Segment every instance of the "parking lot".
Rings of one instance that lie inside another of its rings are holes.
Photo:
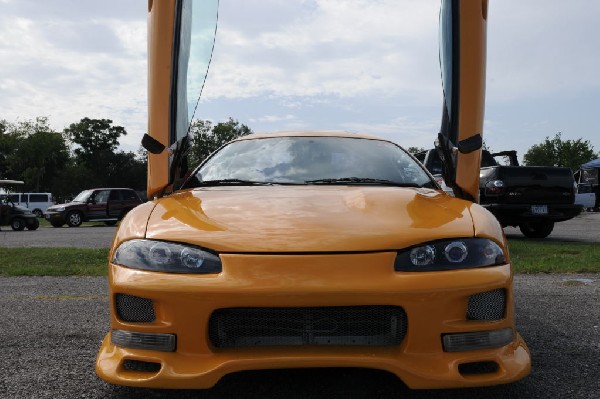
[[[94,372],[95,356],[101,340],[108,329],[108,306],[106,277],[0,277],[0,351],[0,398],[282,398],[468,398],[597,398],[600,391],[600,277],[596,275],[516,275],[515,280],[517,327],[531,349],[533,364],[532,375],[511,385],[463,390],[411,391],[392,375],[374,370],[352,369],[323,369],[252,371],[227,376],[214,389],[202,391],[177,391],[145,390],[111,386],[98,379]],[[87,226],[77,228],[41,228],[36,231],[13,232],[3,230],[0,234],[0,246],[8,247],[55,246],[108,247],[116,227]],[[600,241],[600,214],[585,214],[573,220],[558,224],[549,239],[556,241]],[[524,239],[517,229],[506,229],[508,239]]]

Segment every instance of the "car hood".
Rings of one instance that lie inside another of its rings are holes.
[[[66,202],[66,203],[51,205],[53,206],[48,207],[48,210],[55,210],[59,208],[63,208],[79,206],[85,205],[84,203],[78,202]]]
[[[180,192],[158,200],[149,218],[146,233],[146,238],[190,243],[223,252],[249,253],[258,252],[338,252],[398,249],[434,239],[454,237],[470,237],[474,235],[473,221],[469,212],[470,202],[450,197],[436,190],[389,187],[345,186],[255,186],[251,187],[212,187]]]

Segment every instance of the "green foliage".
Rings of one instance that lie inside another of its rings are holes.
[[[46,117],[39,117],[34,120],[28,120],[15,123],[0,120],[0,178],[22,180],[26,183],[22,191],[41,192],[51,192],[56,200],[61,201],[73,196],[84,189],[104,186],[133,188],[140,191],[145,190],[147,161],[144,157],[132,152],[117,151],[120,137],[127,133],[122,126],[113,126],[111,120],[84,118],[65,129],[62,134],[52,130]]]
[[[78,123],[74,123],[64,130],[64,136],[77,147],[74,150],[74,167],[68,169],[70,181],[76,182],[77,190],[70,192],[75,194],[85,188],[102,187],[127,187],[139,190],[145,189],[146,179],[146,162],[139,160],[134,152],[116,152],[119,142],[119,138],[127,134],[126,130],[121,126],[114,126],[111,119],[97,119],[83,118]]]
[[[67,139],[79,147],[74,148],[74,152],[80,163],[85,163],[92,167],[98,161],[98,157],[102,157],[106,154],[114,152],[119,144],[119,137],[127,134],[125,130],[122,126],[112,126],[112,120],[108,119],[91,119],[86,117],[80,120],[80,122],[71,124],[68,128],[64,129],[64,134]]]
[[[39,117],[34,120],[26,121],[15,124],[5,124],[5,131],[0,146],[0,154],[4,154],[1,162],[5,167],[7,177],[12,176],[22,179],[25,183],[23,190],[28,191],[49,191],[52,187],[54,178],[62,172],[68,163],[69,159],[69,152],[63,137],[58,133],[52,130],[46,117]]]
[[[534,145],[524,154],[524,161],[525,165],[532,166],[554,166],[569,167],[574,171],[578,170],[581,164],[585,163],[597,157],[593,147],[589,140],[578,139],[576,140],[562,140],[560,131],[551,139],[547,136],[542,143]]]
[[[191,124],[190,132],[193,141],[190,156],[190,163],[195,166],[200,163],[215,151],[225,144],[244,135],[252,134],[252,130],[248,126],[241,124],[236,120],[229,118],[228,122],[221,122],[213,126],[211,122],[207,120],[196,120]]]

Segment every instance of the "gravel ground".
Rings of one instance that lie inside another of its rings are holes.
[[[214,389],[203,391],[167,391],[134,389],[110,386],[97,378],[94,369],[96,352],[108,326],[107,281],[101,277],[24,277],[0,278],[0,398],[282,398],[462,398],[466,397],[489,398],[597,398],[600,388],[600,275],[517,275],[515,281],[519,329],[529,345],[533,359],[533,372],[528,378],[510,385],[463,390],[411,391],[393,376],[383,372],[357,369],[318,369],[245,372],[225,377]]]

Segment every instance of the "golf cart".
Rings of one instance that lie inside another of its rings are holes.
[[[39,226],[39,221],[35,214],[34,214],[27,208],[14,204],[11,200],[8,187],[18,185],[23,185],[25,182],[12,180],[0,180],[0,227],[6,225],[10,225],[13,230],[17,231],[21,231],[26,228],[29,230],[36,230]]]

